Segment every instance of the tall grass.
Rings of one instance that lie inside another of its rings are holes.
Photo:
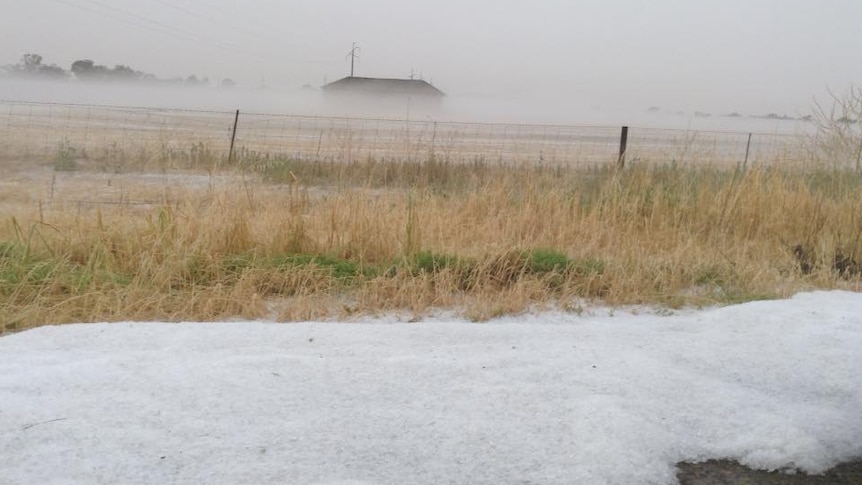
[[[30,186],[7,192],[0,229],[0,328],[16,330],[43,324],[83,321],[152,320],[206,320],[230,318],[314,319],[393,311],[412,319],[437,309],[450,309],[477,320],[552,305],[574,311],[593,299],[610,305],[643,304],[668,306],[708,305],[787,296],[799,290],[817,288],[857,288],[855,271],[838,272],[835,258],[862,259],[862,181],[857,173],[838,170],[742,169],[687,166],[641,166],[618,172],[608,169],[568,169],[557,166],[508,166],[482,161],[459,165],[431,156],[421,163],[369,159],[345,164],[332,161],[307,161],[245,153],[238,157],[239,171],[227,182],[213,182],[198,188],[134,187],[131,178],[123,198],[86,206],[50,203],[75,187],[74,180],[53,181],[35,194]],[[803,248],[808,268],[804,272],[797,247]],[[106,179],[116,189],[117,179]]]

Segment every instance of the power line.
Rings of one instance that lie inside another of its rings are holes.
[[[234,19],[235,14],[213,5],[206,5],[205,8],[210,15],[206,15],[199,11],[176,5],[166,0],[149,0],[155,3],[182,13],[197,20],[203,21],[214,25],[228,29],[227,32],[240,32],[246,35],[271,42],[280,44],[284,42],[284,39],[273,36],[266,33],[246,28],[249,23],[253,23],[259,26],[263,29],[270,30],[283,31],[283,27],[273,27],[263,23],[254,18],[244,17],[241,22],[231,21],[223,21],[216,15],[211,14],[216,13]],[[304,59],[291,59],[280,57],[280,60],[306,63],[313,64],[331,64],[330,60]],[[270,58],[261,56],[260,59],[265,60],[269,60]],[[254,51],[256,57],[258,52]]]
[[[262,56],[257,50],[238,49],[236,45],[225,43],[219,40],[210,40],[183,30],[174,28],[166,24],[145,17],[130,11],[107,5],[99,0],[77,0],[86,2],[90,5],[83,5],[71,0],[51,0],[51,1],[93,14],[99,15],[129,25],[142,29],[167,35],[176,39],[214,46],[224,50],[240,51],[245,55],[268,61],[270,57]],[[285,59],[281,60],[314,64],[328,64],[332,61],[315,59]],[[158,3],[175,9],[202,19],[193,11],[158,0],[153,0]],[[276,39],[269,39],[275,42],[281,42]],[[218,22],[216,19],[210,22]]]
[[[256,24],[258,27],[267,31],[279,31],[284,30],[284,26],[262,22],[259,19],[251,17],[246,17],[244,22]],[[235,18],[236,14],[216,5],[207,5],[207,8],[212,12],[218,12],[223,16],[230,18]],[[251,13],[252,9],[246,9],[245,13]]]
[[[241,31],[242,33],[262,39],[270,41],[278,42],[280,39],[258,32],[245,29],[240,26],[226,22],[224,22],[210,16],[203,15],[199,12],[193,11],[179,5],[174,4],[164,0],[151,0],[151,1],[171,9],[185,14],[197,20],[200,20],[217,26],[226,28],[232,31]]]
[[[180,33],[180,34],[189,38],[189,40],[196,41],[211,42],[208,40],[201,36],[188,32],[183,29],[177,29],[166,24],[143,16],[137,13],[108,5],[98,0],[84,0],[91,4],[96,5],[108,10],[116,12],[122,15],[126,15],[132,19],[148,23],[156,27]],[[232,47],[228,44],[225,44],[217,39],[212,42],[220,47],[226,49]]]
[[[173,27],[167,24],[122,8],[111,6],[100,0],[49,0],[55,3],[94,15],[100,16],[139,29],[157,33],[179,40],[236,52],[248,58],[258,59],[264,66],[272,61],[272,56],[266,55],[258,49],[243,48],[241,45],[226,43],[217,39],[210,40],[185,29]],[[221,23],[215,18],[207,18],[189,9],[171,4],[163,0],[152,0],[159,4],[193,17],[213,23]],[[326,65],[332,64],[332,60],[325,60],[309,58],[292,58],[279,57],[280,62]],[[234,33],[237,29],[230,25],[225,24]],[[271,42],[281,43],[280,40],[272,39]]]
[[[232,46],[226,45],[219,41],[211,42],[199,37],[195,37],[162,23],[150,20],[139,15],[109,6],[103,4],[95,0],[87,0],[92,6],[82,5],[69,0],[51,0],[51,1],[93,14],[99,15],[122,23],[143,29],[167,35],[176,39],[198,43],[202,42],[212,44],[223,49],[228,49]]]

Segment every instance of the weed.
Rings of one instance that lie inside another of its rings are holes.
[[[68,139],[65,139],[58,144],[54,162],[54,170],[60,172],[76,171],[78,168],[77,160],[80,155],[79,151],[73,146],[71,144]]]

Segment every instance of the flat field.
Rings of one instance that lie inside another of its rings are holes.
[[[7,158],[50,158],[60,145],[104,161],[112,169],[170,158],[196,147],[196,156],[202,150],[227,151],[236,121],[235,145],[245,151],[260,154],[279,154],[302,160],[328,160],[351,161],[372,158],[378,160],[422,161],[432,155],[458,164],[480,161],[511,164],[531,163],[560,165],[583,168],[611,163],[619,156],[621,126],[481,123],[449,122],[426,118],[406,119],[330,117],[227,112],[77,105],[0,102],[0,156]],[[741,163],[786,165],[807,162],[810,157],[801,147],[806,138],[803,134],[681,130],[630,127],[626,147],[628,161],[635,163],[702,163],[731,166]]]
[[[233,160],[204,144],[189,143],[190,148],[157,155],[162,158],[127,158],[122,166],[67,143],[41,158],[3,159],[0,186],[0,322],[6,331],[42,324],[89,321],[266,318],[289,321],[394,312],[409,320],[438,311],[452,311],[476,320],[550,306],[576,312],[593,300],[609,305],[700,306],[788,296],[803,289],[857,288],[862,250],[862,194],[859,173],[833,166],[798,167],[657,163],[614,169],[612,164],[587,167],[477,160],[454,162],[429,153],[424,159],[309,160],[240,149]]]

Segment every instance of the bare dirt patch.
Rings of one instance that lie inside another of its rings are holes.
[[[841,464],[820,475],[810,475],[802,473],[789,473],[778,471],[771,471],[753,470],[734,461],[726,460],[711,460],[700,463],[679,463],[677,477],[681,485],[858,485],[862,484],[862,459],[854,461]]]

